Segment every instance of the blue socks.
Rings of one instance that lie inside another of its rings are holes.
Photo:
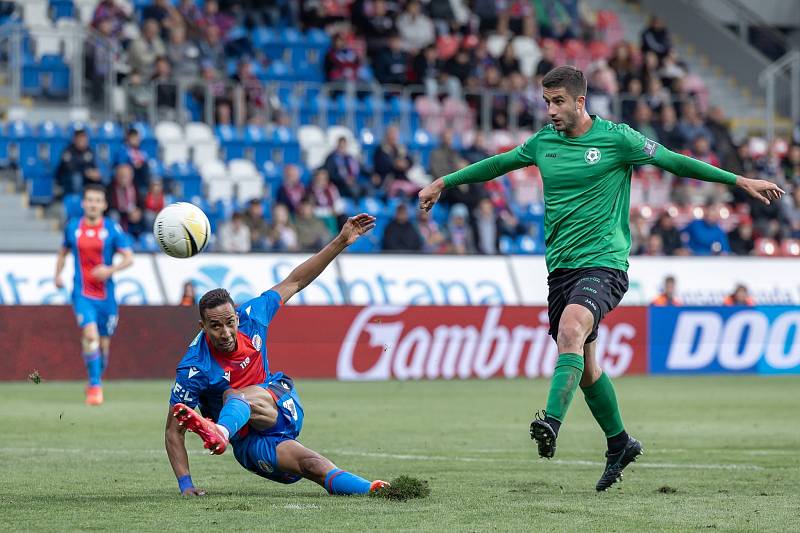
[[[83,355],[88,374],[89,386],[100,386],[102,383],[101,379],[103,370],[103,365],[100,351],[97,349],[91,352],[84,352]]]
[[[229,438],[235,435],[240,429],[246,425],[250,417],[251,411],[250,404],[242,397],[233,395],[228,397],[220,412],[217,422],[217,424],[224,427],[229,433]]]
[[[327,473],[324,482],[324,488],[331,494],[339,495],[366,494],[370,491],[371,482],[360,477],[338,468],[335,468]]]

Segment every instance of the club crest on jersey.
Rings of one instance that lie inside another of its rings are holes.
[[[585,162],[588,164],[593,165],[600,161],[601,157],[601,152],[596,148],[590,148],[586,150],[584,156]]]
[[[260,335],[256,334],[252,337],[252,343],[255,349],[255,350],[259,351],[261,350],[262,342]]]

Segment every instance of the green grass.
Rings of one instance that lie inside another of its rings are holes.
[[[748,531],[800,531],[800,427],[798,377],[734,377],[646,378],[615,380],[629,430],[645,444],[645,456],[626,470],[624,483],[601,495],[593,490],[602,468],[604,440],[579,393],[560,435],[556,461],[539,460],[526,431],[534,410],[544,402],[548,381],[338,383],[317,381],[298,382],[306,413],[302,442],[328,456],[342,467],[370,478],[386,479],[405,474],[428,480],[431,491],[429,498],[398,502],[360,497],[332,497],[308,480],[289,486],[268,482],[241,469],[229,452],[220,457],[203,456],[198,438],[187,435],[194,482],[209,492],[205,498],[181,499],[162,445],[170,382],[108,382],[105,405],[93,409],[82,404],[81,383],[0,384],[2,432],[0,465],[0,531],[68,530],[165,531],[254,530],[561,531],[683,531],[701,529]]]

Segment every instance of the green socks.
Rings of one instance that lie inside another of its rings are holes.
[[[593,384],[588,387],[582,389],[587,403],[592,414],[604,432],[606,437],[609,438],[619,435],[624,432],[624,427],[616,396],[614,387],[609,377],[603,372],[599,379]],[[549,414],[549,402],[548,404],[548,416]]]
[[[573,353],[565,353],[559,355],[552,378],[546,406],[546,417],[562,422],[580,382],[584,367],[584,361],[583,356]]]

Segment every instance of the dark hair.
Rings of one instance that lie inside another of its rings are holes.
[[[585,96],[587,91],[587,81],[582,71],[575,67],[571,66],[560,66],[549,71],[542,79],[542,86],[546,89],[564,88],[568,94],[574,98],[581,96]]]
[[[132,127],[128,129],[126,135],[128,137],[135,135],[140,135],[140,134],[137,128]]]
[[[669,283],[670,282],[675,283],[675,278],[673,275],[669,275],[665,277],[664,281],[665,283]]]
[[[96,183],[88,183],[83,188],[83,197],[85,197],[86,193],[90,191],[94,191],[99,192],[103,194],[104,198],[106,198],[106,188],[102,184]]]
[[[230,295],[226,289],[222,288],[216,288],[205,293],[201,298],[198,305],[200,316],[203,321],[205,318],[205,311],[228,303],[233,307],[236,307]]]

